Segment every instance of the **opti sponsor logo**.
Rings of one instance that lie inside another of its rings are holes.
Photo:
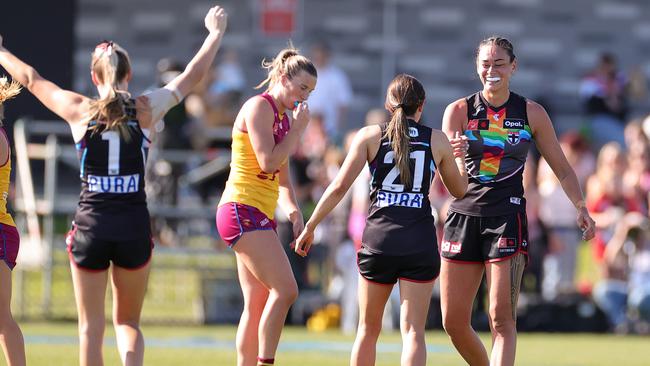
[[[259,224],[260,226],[264,226],[268,224],[269,223],[269,219],[268,218],[264,218]]]
[[[521,198],[517,197],[510,197],[510,203],[518,205],[522,204],[521,203]]]

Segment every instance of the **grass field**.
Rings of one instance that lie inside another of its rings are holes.
[[[521,334],[519,340],[517,365],[537,366],[550,365],[556,366],[603,365],[650,366],[650,337],[576,334]],[[143,326],[147,346],[144,364],[161,366],[192,365],[235,365],[234,337],[236,328],[230,326]],[[336,332],[312,333],[301,327],[290,327],[284,331],[279,353],[276,357],[279,366],[322,366],[347,365],[353,337]],[[28,364],[33,366],[74,365],[78,363],[77,351],[76,323],[22,323],[22,327],[26,340]],[[451,345],[444,333],[438,331],[427,333],[428,364],[440,366],[464,364]],[[378,346],[377,365],[399,365],[400,340],[399,333],[383,333]],[[118,365],[119,361],[111,327],[107,326],[105,357],[105,365]]]

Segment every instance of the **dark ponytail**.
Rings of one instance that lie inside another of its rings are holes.
[[[410,137],[407,116],[413,115],[423,103],[425,99],[425,92],[421,83],[415,77],[405,74],[400,74],[393,79],[388,88],[386,98],[385,107],[391,114],[391,118],[386,129],[384,137],[390,141],[394,155],[395,163],[400,173],[400,180],[407,188],[411,188],[412,182],[410,163]]]

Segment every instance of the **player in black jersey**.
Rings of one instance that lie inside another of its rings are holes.
[[[469,178],[468,192],[465,196],[452,202],[445,226],[441,250],[443,260],[441,268],[441,303],[444,327],[458,351],[469,365],[514,365],[516,338],[516,308],[521,278],[527,258],[528,243],[522,174],[529,147],[533,140],[555,173],[567,195],[578,210],[577,222],[583,231],[583,239],[588,240],[594,236],[594,223],[586,209],[581,189],[575,174],[561,150],[549,117],[542,106],[509,90],[509,81],[517,66],[512,44],[502,37],[491,37],[481,42],[477,51],[477,73],[483,85],[482,90],[468,97],[455,101],[448,106],[443,117],[443,130],[449,137],[461,133],[469,139],[469,148],[465,159]],[[487,276],[489,299],[489,315],[493,344],[490,358],[470,323],[472,305],[484,272]]]
[[[205,18],[205,25],[209,32],[202,46],[183,72],[164,87],[155,90],[134,102],[127,90],[132,75],[128,53],[112,41],[104,41],[95,48],[92,56],[91,77],[99,92],[98,100],[61,88],[39,75],[37,71],[3,48],[0,36],[0,63],[16,80],[26,87],[46,106],[69,124],[79,153],[82,190],[72,229],[66,239],[69,253],[79,321],[80,365],[102,365],[102,348],[105,323],[105,295],[110,265],[112,261],[111,281],[113,292],[113,320],[121,361],[126,365],[143,365],[144,341],[139,325],[149,271],[152,246],[149,217],[144,189],[144,168],[148,143],[148,128],[185,96],[202,79],[209,69],[221,42],[227,21],[225,11],[217,6],[210,9]]]
[[[356,256],[360,274],[359,289],[359,325],[350,365],[375,365],[376,342],[380,332],[384,308],[394,284],[399,281],[402,307],[400,321],[403,340],[402,364],[426,365],[426,348],[424,338],[425,323],[434,280],[438,277],[440,263],[433,217],[428,196],[431,182],[437,169],[451,194],[456,197],[463,197],[467,186],[467,177],[463,160],[467,145],[466,139],[459,137],[454,139],[455,151],[443,132],[419,124],[425,100],[425,92],[420,82],[412,76],[400,74],[389,84],[384,107],[393,115],[387,124],[363,127],[356,135],[349,152],[339,172],[318,203],[304,230],[296,241],[296,253],[306,256],[314,237],[314,230],[321,221],[341,200],[367,162],[371,172],[371,203],[362,240],[362,246]]]

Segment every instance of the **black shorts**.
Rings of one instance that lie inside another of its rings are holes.
[[[73,223],[71,228],[66,237],[66,244],[70,259],[77,267],[87,270],[99,271],[108,269],[111,261],[116,266],[128,269],[137,269],[147,264],[151,258],[154,245],[150,234],[147,230],[139,240],[131,238],[123,240],[107,240],[99,238],[92,230],[81,230]]]
[[[363,245],[357,253],[357,262],[360,274],[369,281],[381,284],[395,284],[398,279],[416,282],[429,282],[433,281],[438,277],[440,270],[440,257],[434,245],[430,250],[402,256],[389,255],[372,252]]]
[[[440,250],[441,256],[446,260],[451,261],[475,263],[494,262],[507,259],[518,253],[522,253],[528,256],[528,240],[527,221],[525,213],[513,213],[508,215],[485,217],[472,216],[450,211],[444,226],[444,232]]]

